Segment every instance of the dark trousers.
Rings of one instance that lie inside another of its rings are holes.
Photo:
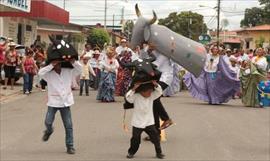
[[[158,154],[162,153],[161,147],[160,144],[160,138],[157,131],[156,127],[153,125],[149,126],[148,125],[145,129],[133,127],[132,133],[132,137],[130,141],[130,148],[128,149],[128,153],[134,155],[138,150],[140,145],[141,139],[141,135],[143,131],[147,133],[149,136],[152,143],[154,144],[156,153]]]
[[[169,116],[160,100],[161,98],[160,96],[158,99],[154,100],[153,105],[153,111],[154,115],[155,125],[157,129],[159,134],[162,132],[159,130],[160,126],[160,119],[164,121],[169,120]],[[162,90],[165,90],[168,86],[167,84],[163,82],[159,82],[160,87],[161,85]]]
[[[24,93],[28,91],[29,92],[33,91],[32,90],[33,83],[33,79],[34,75],[33,74],[25,73],[23,76],[24,83],[23,84],[23,91]]]
[[[41,89],[45,89],[47,85],[47,82],[43,79],[40,80]]]
[[[85,85],[85,93],[88,94],[89,94],[89,80],[81,79],[80,82],[80,96],[83,92],[83,88]]]
[[[54,121],[56,112],[59,110],[61,115],[62,120],[65,128],[66,138],[65,136],[66,144],[66,148],[73,147],[73,129],[71,115],[70,107],[57,108],[53,107],[48,107],[48,110],[46,115],[45,124],[47,133],[52,133],[53,131],[53,126],[52,126]]]

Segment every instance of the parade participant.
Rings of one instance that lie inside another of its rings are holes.
[[[9,45],[9,49],[10,50],[6,51],[5,58],[4,68],[5,74],[5,84],[3,88],[3,89],[7,89],[7,85],[9,78],[11,81],[11,90],[15,89],[14,88],[15,78],[15,72],[18,61],[18,55],[15,49],[16,44],[14,42],[10,42]]]
[[[226,49],[226,54],[224,55],[224,59],[227,64],[230,65],[231,64],[230,59],[231,54],[232,55],[231,49]]]
[[[0,43],[0,81],[2,81],[2,73],[1,75],[2,71],[2,68],[5,62],[5,53],[7,46],[7,39],[2,37],[1,36]]]
[[[82,72],[80,76],[80,91],[79,95],[82,96],[84,84],[85,86],[85,90],[86,96],[89,96],[89,77],[90,79],[89,73],[90,73],[95,77],[96,75],[92,67],[89,62],[87,57],[85,57],[84,59],[83,57],[82,64]]]
[[[127,45],[127,40],[126,39],[122,39],[121,41],[121,45],[118,46],[115,50],[118,56],[119,55],[120,55],[122,51],[127,50],[128,51],[132,51]]]
[[[250,61],[242,65],[240,72],[240,76],[242,92],[242,102],[245,106],[250,107],[254,107],[259,106],[258,93],[257,87],[259,83],[259,82],[264,81],[268,78],[266,78],[267,60],[264,56],[264,51],[261,47],[256,50],[256,56]]]
[[[174,62],[172,62],[173,74],[173,80],[171,84],[169,84],[169,85],[163,92],[163,96],[169,97],[174,95],[178,93],[180,90],[180,80],[179,76],[181,75],[179,75],[182,68],[182,67]]]
[[[38,66],[36,65],[33,57],[34,53],[30,48],[26,48],[25,51],[25,56],[22,61],[23,78],[24,82],[23,87],[23,92],[24,94],[28,94],[31,93],[33,85],[33,81],[34,75],[36,75],[38,70]]]
[[[240,88],[240,83],[237,79],[236,73],[233,72],[229,67],[229,65],[225,62],[223,57],[218,55],[220,49],[215,46],[210,49],[210,53],[207,56],[205,65],[204,69],[201,74],[198,78],[194,77],[193,75],[189,73],[185,75],[184,81],[189,91],[193,97],[207,102],[210,104],[219,104],[228,102],[232,97]]]
[[[163,159],[165,156],[162,152],[161,148],[159,135],[155,126],[154,118],[153,113],[153,108],[157,108],[153,105],[153,101],[158,98],[162,95],[162,90],[160,85],[155,81],[151,83],[144,84],[136,83],[132,89],[127,92],[126,96],[126,100],[130,103],[134,104],[134,110],[131,123],[133,127],[132,132],[132,137],[130,141],[130,147],[128,150],[127,158],[133,158],[139,148],[141,140],[141,135],[143,131],[147,133],[155,147],[156,155],[157,158]]]
[[[53,132],[53,124],[56,112],[59,110],[62,118],[65,129],[66,137],[66,146],[68,154],[74,154],[75,152],[73,140],[73,127],[72,123],[70,106],[74,104],[73,94],[71,90],[72,82],[75,73],[80,74],[82,70],[82,65],[75,59],[78,58],[78,54],[76,50],[68,43],[63,40],[59,41],[55,40],[51,37],[50,38],[53,43],[48,49],[48,65],[41,69],[38,74],[43,79],[47,82],[48,88],[48,103],[47,101],[48,110],[46,115],[45,122],[46,129],[42,138],[43,141],[48,141],[49,137]]]
[[[122,64],[130,63],[132,60],[132,53],[129,51],[122,51],[120,55],[117,56],[118,61],[120,65],[117,76],[116,87],[115,94],[118,96],[124,96],[126,93],[128,89],[132,79],[132,75],[131,70],[121,65]]]
[[[39,69],[41,65],[43,62],[44,64],[45,59],[46,61],[46,56],[44,51],[41,46],[37,45],[39,46],[36,46],[36,51],[34,57],[34,58],[36,62],[36,66],[37,65]]]
[[[269,77],[270,75],[270,71],[268,71],[267,76],[268,76],[266,81],[261,81],[258,85],[258,95],[259,105],[262,107],[269,107],[270,105],[270,81]]]
[[[99,100],[102,102],[114,102],[115,100],[114,95],[115,91],[115,87],[117,71],[119,67],[119,64],[115,56],[116,55],[115,50],[113,47],[108,47],[106,51],[107,56],[100,62],[101,76],[98,90],[97,99],[98,100]]]
[[[100,54],[100,49],[99,47],[95,47],[94,50],[94,52],[90,60],[89,59],[90,64],[92,67],[95,73],[95,76],[91,75],[90,76],[90,81],[91,79],[90,86],[90,87],[96,90],[98,89],[98,87],[100,79],[100,73],[99,64],[102,59],[101,52]]]
[[[85,44],[85,49],[83,51],[81,56],[79,57],[81,58],[86,57],[91,58],[93,53],[93,52],[92,48],[90,44]]]
[[[157,59],[152,63],[156,65],[158,70],[162,73],[158,83],[161,87],[163,91],[164,90],[173,82],[173,67],[171,63],[170,59],[159,53],[158,51],[154,50],[155,46],[152,44],[150,44],[149,47],[150,50],[153,50],[151,54],[150,52],[150,56],[152,54]],[[155,125],[158,130],[159,134],[161,133],[161,130],[166,128],[172,125],[174,123],[173,122],[170,118],[163,105],[161,102],[161,98],[159,96],[154,102],[154,111],[153,109],[155,120]],[[162,125],[160,125],[160,118],[163,122],[164,121]]]

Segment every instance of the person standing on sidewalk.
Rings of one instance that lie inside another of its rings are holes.
[[[66,137],[66,146],[68,154],[75,154],[73,139],[73,128],[71,114],[70,106],[74,104],[74,100],[72,91],[71,86],[72,88],[72,82],[75,77],[81,73],[82,67],[80,63],[75,59],[78,59],[78,54],[74,47],[69,44],[63,40],[59,41],[55,40],[54,38],[50,37],[53,44],[48,50],[48,61],[49,65],[39,70],[39,76],[47,82],[48,88],[48,100],[47,104],[48,106],[48,110],[46,115],[45,122],[46,129],[42,138],[43,141],[48,141],[49,137],[53,132],[53,124],[56,112],[59,110],[62,118],[65,129]]]
[[[15,89],[14,88],[15,78],[15,72],[18,61],[18,55],[15,49],[16,44],[14,42],[10,42],[9,46],[9,50],[6,52],[5,57],[4,69],[5,73],[5,84],[3,88],[4,90],[7,89],[8,80],[10,79],[11,83],[11,90]]]
[[[34,52],[29,48],[26,48],[25,51],[25,56],[22,61],[23,79],[24,80],[23,87],[23,92],[24,94],[28,94],[31,93],[33,85],[33,79],[35,74],[36,76],[38,69],[38,68],[36,64],[35,63],[33,56]]]

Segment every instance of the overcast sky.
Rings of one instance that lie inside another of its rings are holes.
[[[122,9],[124,6],[124,19],[127,20],[129,19],[136,20],[136,16],[134,7],[137,2],[141,11],[144,16],[150,18],[152,17],[152,10],[156,11],[158,18],[162,18],[167,17],[169,13],[173,12],[190,11],[196,12],[205,16],[204,20],[209,28],[216,28],[217,20],[215,17],[216,15],[216,10],[212,8],[217,7],[217,0],[107,0],[108,7],[107,14],[107,25],[113,25],[113,15],[115,15],[115,25],[119,25],[121,19],[122,13]],[[104,24],[104,9],[105,0],[48,0],[50,2],[58,6],[63,8],[65,2],[66,10],[70,12],[70,21],[73,23],[87,25],[92,25],[98,23]],[[243,18],[245,9],[253,7],[259,7],[259,3],[258,0],[221,0],[221,20],[226,18],[229,22],[227,29],[233,30],[240,28],[240,22]],[[200,5],[206,6],[208,7],[200,7]]]

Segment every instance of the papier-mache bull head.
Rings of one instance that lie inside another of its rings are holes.
[[[47,59],[48,63],[49,63],[54,60],[57,60],[62,61],[62,67],[65,67],[72,68],[72,65],[68,62],[71,58],[72,59],[78,60],[78,53],[74,47],[67,41],[63,40],[57,40],[52,37],[54,36],[49,36],[50,39],[52,43],[48,48],[47,53]]]
[[[196,76],[199,76],[203,68],[205,63],[206,51],[203,45],[199,43],[176,33],[164,26],[154,24],[157,19],[157,15],[153,10],[153,18],[150,20],[143,17],[139,8],[136,3],[135,8],[138,18],[133,28],[132,36],[131,41],[131,47],[136,47],[134,46],[140,45],[145,41],[146,41],[155,45],[158,52],[169,58],[173,60],[180,65]]]
[[[153,80],[159,80],[160,76],[161,76],[161,72],[157,70],[156,66],[152,63],[155,59],[156,58],[150,58],[148,59],[139,59],[134,61],[130,63],[124,63],[126,64],[121,63],[121,65],[125,67],[134,69],[134,72],[132,77],[132,81],[135,82],[147,82]]]

